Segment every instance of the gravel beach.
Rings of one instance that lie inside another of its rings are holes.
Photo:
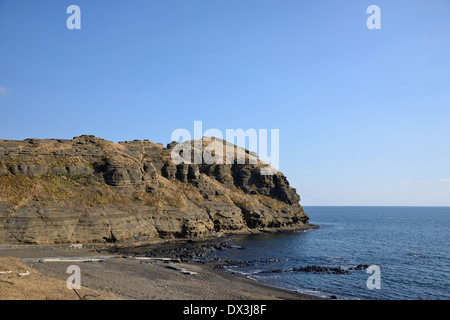
[[[111,254],[97,249],[76,248],[65,246],[22,246],[13,248],[0,248],[0,260],[5,257],[12,257],[19,258],[25,267],[42,276],[42,282],[46,279],[58,279],[65,282],[70,275],[67,271],[68,266],[75,265],[80,266],[81,286],[96,291],[98,299],[111,299],[111,297],[128,300],[277,300],[281,299],[296,300],[302,300],[321,299],[317,297],[271,287],[241,276],[231,274],[223,270],[215,268],[215,263],[187,262],[176,259],[165,261],[150,257],[140,257],[118,253]]]

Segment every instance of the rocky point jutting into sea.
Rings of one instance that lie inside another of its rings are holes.
[[[176,238],[203,238],[232,233],[291,230],[313,227],[308,224],[308,217],[299,203],[300,197],[283,174],[261,175],[260,170],[264,165],[258,158],[255,164],[249,164],[252,153],[234,146],[235,150],[243,150],[247,162],[243,164],[175,164],[171,158],[171,151],[178,143],[172,143],[166,146],[146,140],[127,141],[116,143],[89,135],[84,135],[71,140],[55,139],[27,139],[23,141],[0,140],[0,244],[44,244],[112,242],[135,239],[139,241]],[[210,139],[215,143],[230,144],[218,139]],[[206,147],[209,143],[202,143],[202,149]]]

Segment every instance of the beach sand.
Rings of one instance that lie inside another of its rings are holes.
[[[149,260],[140,260],[120,255],[106,255],[95,250],[82,248],[78,249],[54,246],[22,246],[14,248],[0,248],[0,269],[12,268],[10,263],[14,259],[16,268],[30,272],[29,276],[18,276],[4,273],[0,275],[0,292],[4,292],[0,299],[80,299],[72,290],[67,289],[66,281],[71,274],[67,273],[68,266],[75,265],[80,266],[80,276],[82,289],[78,292],[80,296],[89,299],[161,300],[302,300],[321,299],[317,297],[272,287],[259,283],[251,279],[229,273],[220,269],[214,269],[214,264],[202,263],[183,263]],[[101,256],[105,258],[100,261],[84,262],[78,257],[93,258]],[[52,258],[57,260],[72,257],[70,261],[63,261],[43,262],[42,258]],[[185,273],[180,271],[190,271]]]

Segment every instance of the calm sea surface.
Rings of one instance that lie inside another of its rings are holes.
[[[256,280],[275,286],[326,297],[334,295],[341,299],[450,299],[450,207],[305,207],[311,223],[319,225],[321,229],[296,233],[237,237],[234,244],[247,248],[243,250],[236,249],[214,252],[211,257],[239,261],[260,260],[244,267],[229,266],[230,271],[243,274]],[[369,289],[367,285],[368,279],[372,274],[364,270],[354,270],[346,274],[318,273],[293,271],[289,269],[314,265],[327,267],[348,269],[359,264],[374,265],[379,267],[380,289]],[[264,273],[260,271],[283,270],[283,272]],[[276,259],[276,262],[263,261]]]

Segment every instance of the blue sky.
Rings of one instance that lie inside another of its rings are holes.
[[[51,138],[70,138],[83,134],[92,134],[113,141],[148,139],[166,144],[175,128],[193,129],[194,120],[202,120],[204,129],[280,129],[280,169],[302,196],[302,205],[450,205],[450,1],[318,0],[221,0],[43,1],[0,0],[0,139]],[[368,30],[366,8],[373,3],[381,8],[381,30]],[[68,30],[66,9],[73,3],[81,8],[81,30]]]

